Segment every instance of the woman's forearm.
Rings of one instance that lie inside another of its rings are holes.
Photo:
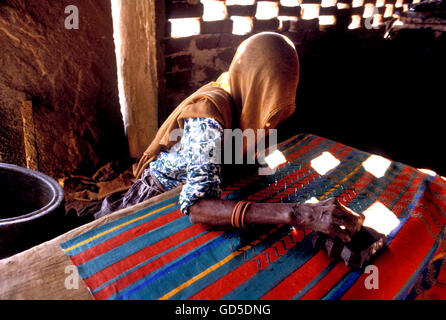
[[[341,204],[337,202],[335,198],[331,198],[315,204],[299,203],[252,203],[248,206],[243,220],[245,226],[257,224],[289,224],[295,227],[302,228],[308,228],[315,231],[323,232],[331,236],[340,238],[346,242],[350,241],[352,235],[359,231],[364,221],[364,216],[353,212]],[[227,226],[231,224],[233,211],[238,201],[234,201],[211,199],[201,199],[189,208],[189,216],[192,223],[201,223],[211,225]]]
[[[231,216],[237,201],[210,199],[201,199],[189,208],[189,216],[192,223],[199,223],[224,226],[227,225],[231,225]],[[288,224],[292,223],[293,209],[294,204],[288,203],[251,203],[247,209],[244,220],[245,225],[256,224]]]

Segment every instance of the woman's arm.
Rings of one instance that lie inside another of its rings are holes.
[[[277,203],[252,203],[248,208],[245,217],[245,225],[266,224],[289,224],[298,228],[307,228],[316,231],[322,232],[334,237],[338,237],[345,242],[349,242],[352,235],[359,231],[364,219],[363,216],[350,211],[339,203],[333,198],[315,204]],[[199,223],[222,226],[231,225],[231,219],[232,213],[237,202],[226,200],[201,199],[189,208],[189,216],[192,223]]]

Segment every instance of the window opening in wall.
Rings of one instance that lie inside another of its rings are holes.
[[[336,22],[336,17],[333,15],[321,15],[323,16],[319,16],[319,25],[323,26],[334,25]]]
[[[376,3],[376,7],[383,7],[385,4],[385,0],[377,0]]]
[[[380,14],[374,14],[373,17],[372,27],[376,28],[380,26],[381,25],[383,21],[382,20],[383,16]]]
[[[375,7],[373,4],[367,3],[364,7],[363,18],[369,18],[373,16],[374,15]]]
[[[281,0],[280,3],[283,6],[291,7],[295,7],[300,5],[300,1],[298,0]]]
[[[342,3],[337,3],[337,9],[341,9],[340,10],[344,9],[348,9],[350,8],[350,4]]]
[[[360,28],[361,24],[361,16],[359,15],[353,15],[352,17],[352,21],[350,25],[348,27],[349,30]]]
[[[386,4],[385,7],[386,7],[385,11],[383,15],[384,18],[391,17],[393,14],[393,4]]]
[[[352,6],[353,8],[360,7],[364,5],[364,0],[353,0],[352,2]]]
[[[199,18],[180,18],[176,19],[169,19],[169,20],[171,24],[171,37],[174,38],[186,37],[200,34],[200,23]]]
[[[315,19],[319,17],[320,5],[318,4],[302,4],[301,7],[302,7],[301,14],[302,19],[307,20]]]
[[[298,21],[298,18],[294,16],[278,16],[279,24],[279,30],[282,30],[284,26],[284,22],[287,21]]]
[[[255,0],[226,0],[226,5],[253,5],[255,2]]]
[[[322,0],[321,3],[321,7],[332,7],[336,5],[337,4],[337,0]]]
[[[251,17],[237,16],[231,16],[231,20],[233,20],[233,29],[232,33],[238,35],[245,35],[251,32],[253,28],[253,20]]]
[[[213,21],[224,20],[227,16],[227,9],[224,2],[223,1],[211,0],[200,0],[203,5],[203,15],[202,17],[203,21]]]
[[[111,0],[112,15],[113,29],[113,36],[114,40],[117,69],[118,93],[121,115],[122,115],[125,133],[127,134],[127,124],[128,114],[127,103],[125,98],[124,87],[122,72],[122,59],[121,50],[122,44],[121,31],[120,33],[121,27],[120,19],[121,15],[121,0]]]
[[[257,8],[255,18],[261,20],[267,20],[272,19],[277,17],[279,13],[279,7],[277,2],[265,1],[258,1],[257,4]]]

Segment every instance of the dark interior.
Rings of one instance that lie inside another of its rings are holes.
[[[0,167],[0,178],[2,182],[0,185],[0,201],[4,206],[0,213],[0,219],[15,217],[27,214],[40,209],[49,204],[55,195],[49,186],[44,180],[28,174],[18,171]]]
[[[304,52],[300,54],[301,68],[301,76],[296,99],[297,111],[282,127],[279,132],[284,138],[300,132],[306,132],[318,135],[419,168],[431,169],[442,175],[446,174],[446,166],[442,156],[443,121],[442,106],[444,106],[445,40],[444,34],[437,40],[432,30],[402,30],[392,39],[360,39],[351,34],[339,32],[326,33],[325,37],[315,42],[310,56]]]

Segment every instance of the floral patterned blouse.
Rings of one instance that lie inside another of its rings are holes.
[[[221,167],[216,157],[216,153],[222,144],[224,130],[216,120],[209,118],[188,118],[184,120],[184,129],[181,140],[176,144],[170,148],[168,152],[161,152],[156,159],[150,163],[150,169],[155,176],[166,189],[172,189],[184,183],[179,199],[181,210],[184,214],[189,214],[188,208],[200,199],[205,197],[212,198],[221,198]]]

